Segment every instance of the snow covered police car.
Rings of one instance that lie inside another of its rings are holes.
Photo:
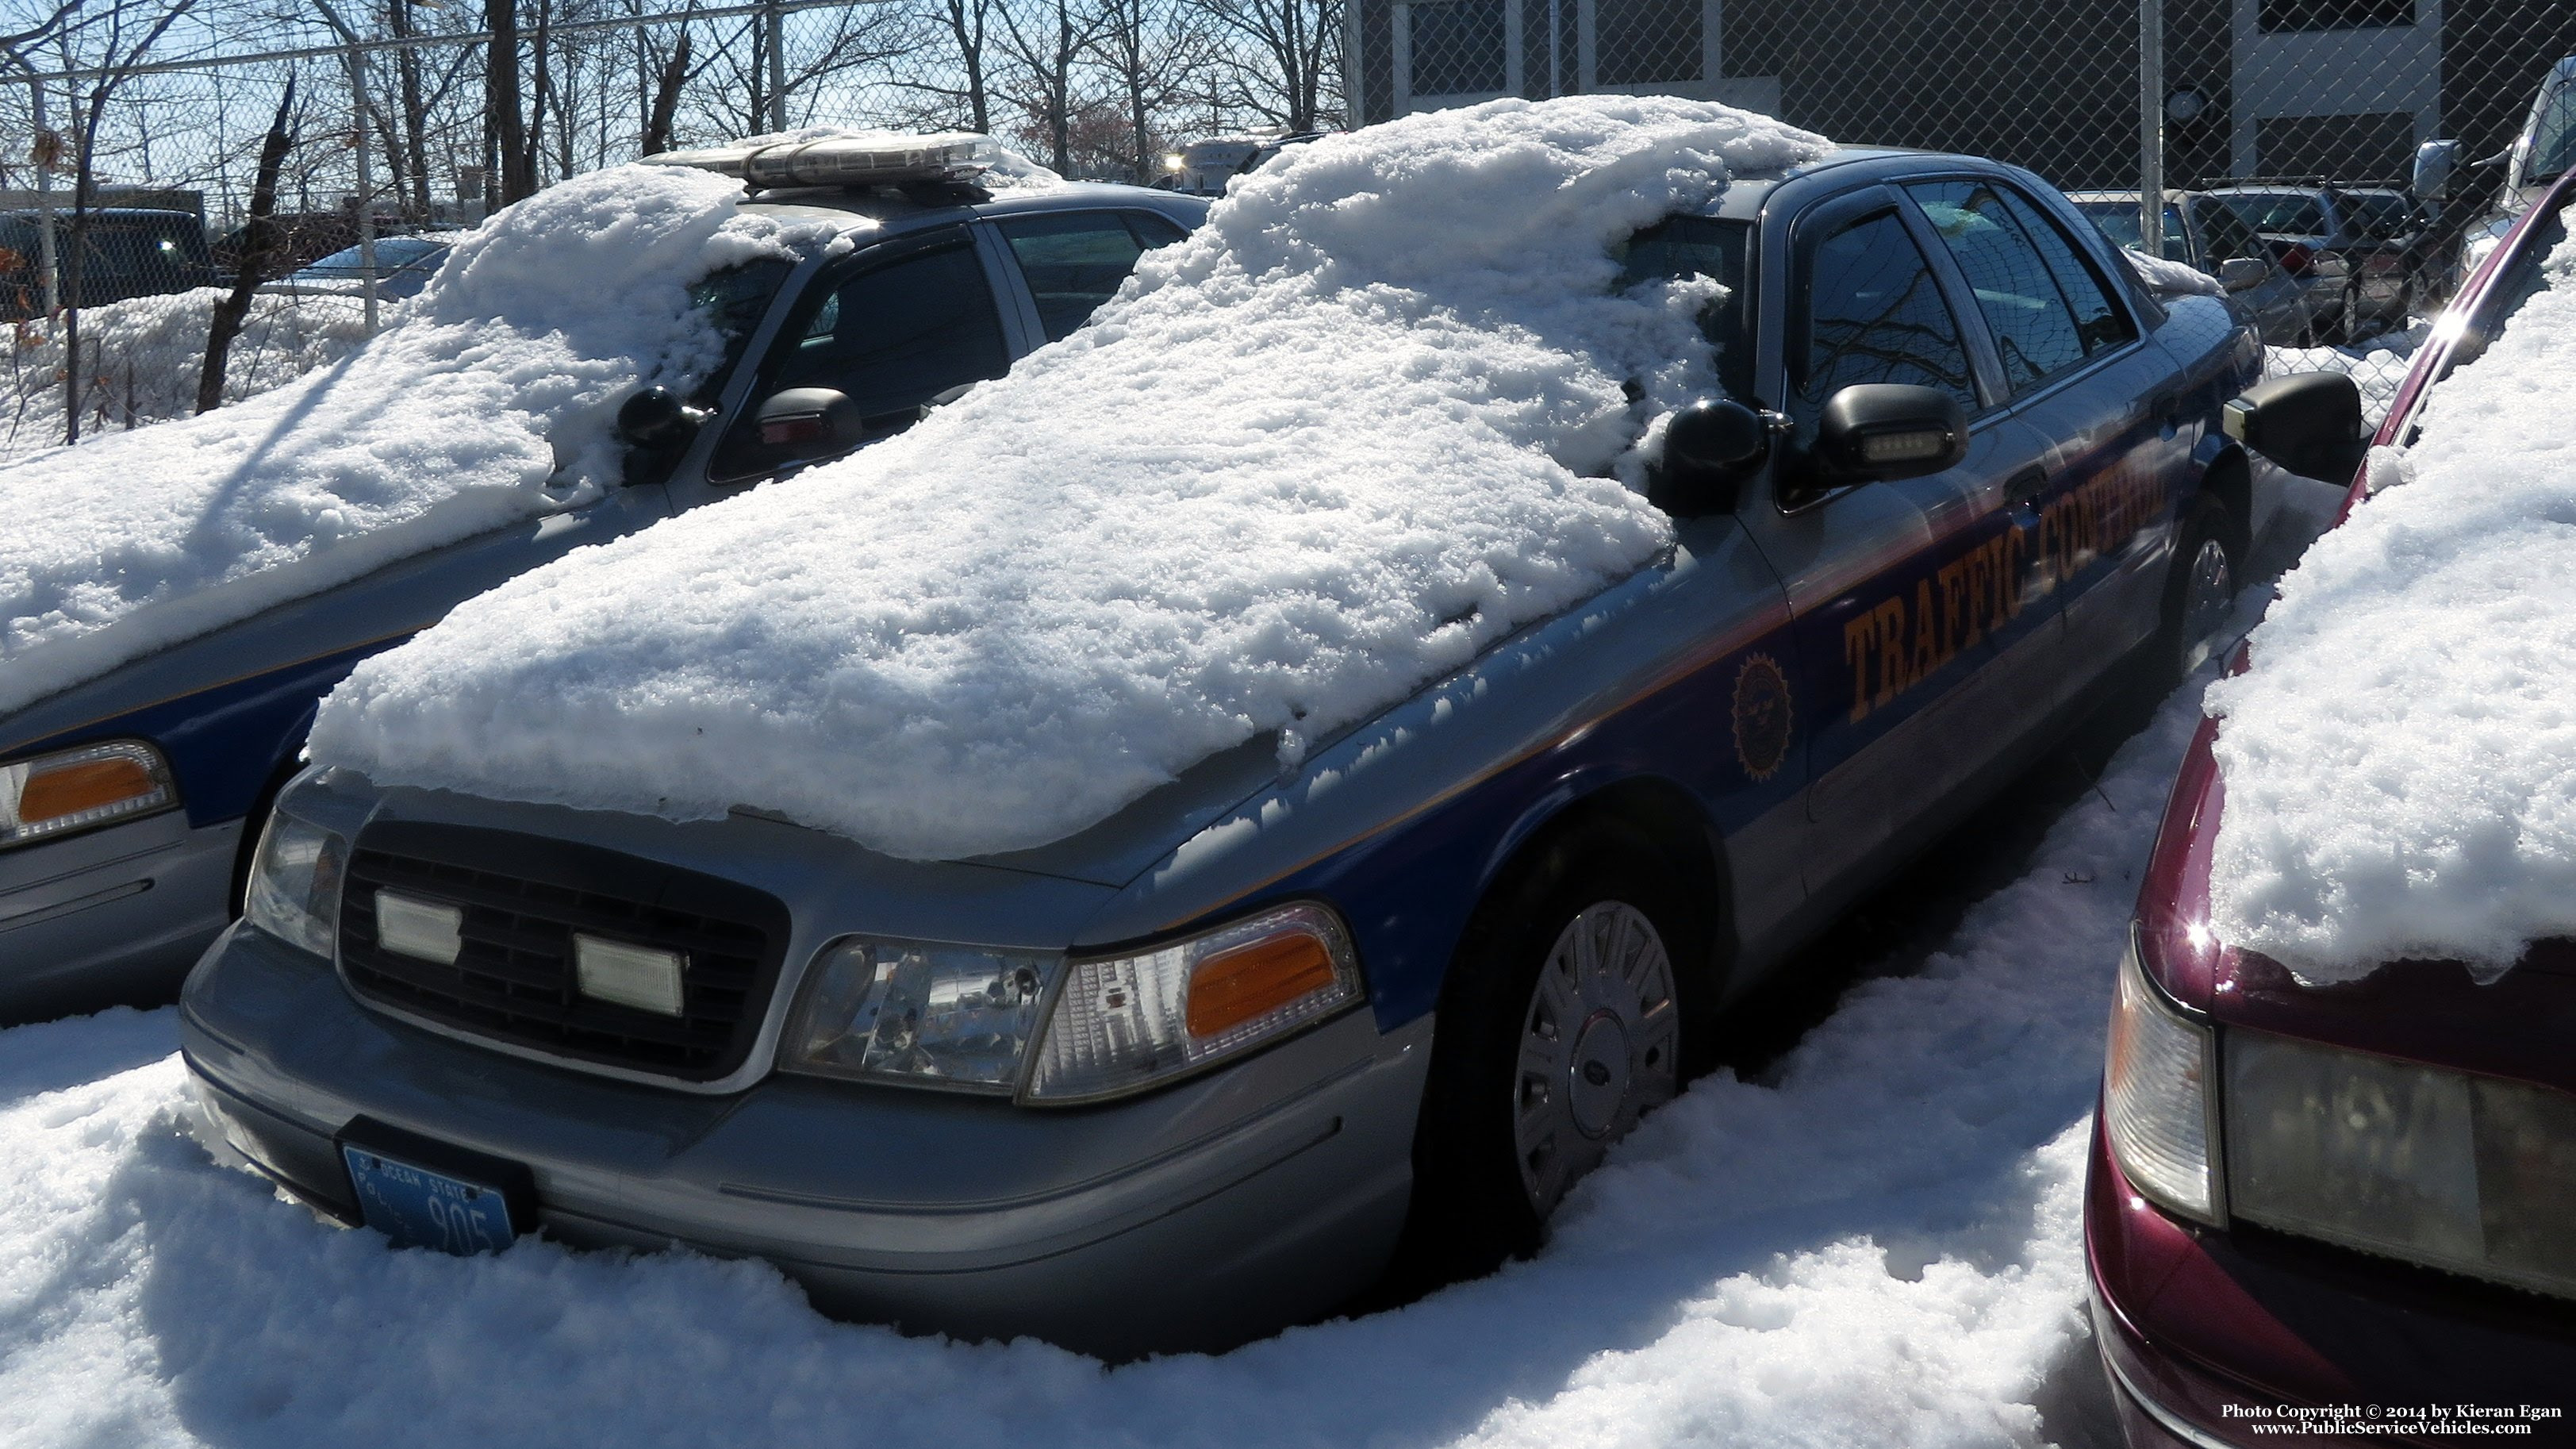
[[[317,701],[357,664],[526,568],[904,429],[930,406],[1080,326],[1146,250],[1176,241],[1204,215],[1203,201],[1135,188],[1063,184],[992,169],[972,138],[805,133],[669,158],[682,167],[584,176],[520,205],[459,246],[437,284],[355,360],[252,402],[0,469],[0,496],[27,525],[0,542],[0,1020],[167,992],[237,910],[259,824],[301,752]],[[685,306],[706,326],[677,326]]]
[[[2025,172],[1964,156],[1855,151],[1710,103],[1625,96],[1484,104],[1321,139],[1236,182],[1193,238],[1154,256],[1088,330],[879,449],[521,578],[362,669],[324,705],[309,771],[280,798],[240,924],[206,957],[182,998],[186,1059],[229,1148],[305,1203],[408,1241],[467,1248],[520,1235],[767,1257],[832,1312],[969,1335],[1035,1334],[1108,1355],[1229,1343],[1335,1306],[1410,1248],[1466,1269],[1533,1246],[1572,1185],[1695,1069],[1714,1018],[1866,887],[2009,778],[2135,654],[2179,664],[2274,509],[2218,418],[2260,367],[2256,337],[2223,296],[2155,294],[2059,195]],[[1173,407],[1115,410],[1141,388]]]

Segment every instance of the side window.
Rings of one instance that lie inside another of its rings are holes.
[[[1001,220],[997,223],[1034,295],[1048,342],[1062,339],[1081,326],[1120,286],[1144,251],[1180,239],[1179,229],[1157,218],[1110,212],[1045,214]]]
[[[1996,189],[1981,182],[1920,183],[1908,187],[1962,268],[1993,336],[2009,385],[2017,392],[2080,364],[2086,355],[2077,317],[2057,285],[2042,254]]]
[[[1919,247],[1894,211],[1885,211],[1832,234],[1817,247],[1807,265],[1806,322],[1796,333],[1788,411],[1808,435],[1825,402],[1842,387],[1864,383],[1907,383],[1946,389],[1972,414],[1980,408],[1960,330]]]
[[[2001,193],[2006,206],[2036,245],[2075,316],[2079,338],[2088,356],[2129,343],[2138,335],[2134,323],[2114,299],[2095,267],[2055,221],[2017,191],[2007,189]],[[2178,248],[2167,255],[2180,256]]]
[[[971,247],[962,237],[946,245],[816,283],[764,358],[762,379],[712,461],[710,476],[722,481],[772,471],[788,459],[785,453],[761,444],[753,420],[759,400],[791,388],[816,387],[838,390],[856,404],[871,439],[899,432],[937,395],[963,384],[1003,375],[1010,362],[985,274]]]

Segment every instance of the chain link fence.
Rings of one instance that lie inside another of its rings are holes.
[[[646,11],[631,0],[292,0],[98,0],[66,27],[31,41],[0,41],[0,318],[12,331],[0,378],[0,457],[198,410],[207,397],[240,398],[346,354],[419,290],[453,233],[555,179],[659,152],[814,124],[991,131],[1070,176],[1145,182],[1166,174],[1165,155],[1195,135],[1340,124],[1339,0],[749,0]],[[209,326],[248,262],[257,270],[219,388],[200,396]],[[263,141],[281,124],[289,137],[274,179],[273,244],[254,264],[248,220]]]
[[[2576,7],[2561,0],[1537,0],[1355,0],[1348,51],[1353,110],[1360,121],[1501,97],[1625,91],[1678,94],[1744,105],[1846,142],[1979,153],[2029,168],[2067,191],[2118,241],[2217,272],[2231,256],[2259,260],[2265,279],[2243,291],[2282,367],[2352,370],[2372,403],[2384,407],[2416,346],[2493,226],[2576,153]]]

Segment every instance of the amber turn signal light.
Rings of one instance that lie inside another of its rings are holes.
[[[1186,1027],[1192,1037],[1213,1037],[1315,992],[1333,987],[1337,979],[1333,958],[1323,942],[1300,931],[1277,935],[1215,954],[1197,964],[1189,980]]]
[[[155,795],[162,787],[142,761],[127,756],[112,756],[59,765],[32,773],[22,787],[18,809],[20,821],[32,825],[115,806]]]

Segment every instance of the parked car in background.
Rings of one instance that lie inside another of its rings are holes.
[[[2352,343],[2376,332],[2403,329],[2418,299],[2407,244],[2379,230],[2383,213],[2368,194],[2324,183],[2249,182],[2208,189],[2199,204],[2222,211],[2238,226],[2253,233],[2283,268],[2301,281],[2311,297],[2320,340]]]
[[[266,270],[269,276],[280,276],[356,244],[358,231],[355,213],[349,209],[312,212],[278,213],[272,219],[277,234]],[[217,271],[226,282],[237,272],[250,235],[246,221],[212,241],[211,250]],[[378,235],[395,235],[406,229],[399,217],[379,217]]]
[[[1286,147],[1310,142],[1326,133],[1318,131],[1294,132],[1278,127],[1237,135],[1213,137],[1191,142],[1163,158],[1166,174],[1157,185],[1186,194],[1211,197],[1222,195],[1232,177],[1254,170]]]
[[[2534,1420],[2521,1406],[2566,1414],[2576,1382],[2576,952],[2569,940],[2541,940],[2499,977],[2483,981],[2456,960],[2370,960],[2324,984],[2304,984],[2281,963],[2213,931],[2213,850],[2227,813],[2278,798],[2232,793],[2216,752],[2229,723],[2206,720],[2190,746],[2150,860],[2127,957],[2121,965],[2084,1212],[2094,1333],[2133,1449],[2264,1444],[2301,1420],[2322,1431],[2338,1409],[2404,1425],[2401,1413],[2491,1414],[2514,1423],[2411,1434],[2501,1432],[2571,1443],[2566,1418]],[[2373,441],[2410,447],[2455,369],[2480,356],[2547,282],[2541,258],[2566,246],[2576,181],[2561,175],[2476,274],[2421,352]],[[2307,476],[2351,475],[2360,460],[2359,413],[2347,379],[2318,373],[2263,383],[2238,412],[2237,432]],[[2429,855],[2374,836],[2389,872],[2471,871],[2488,911],[2512,896],[2509,859],[2525,844],[2502,818]],[[2479,649],[2494,631],[2466,617],[2454,626],[2498,700],[2519,691],[2564,695],[2566,657]],[[2354,777],[2331,822],[2380,789],[2384,762],[2337,763]],[[2505,378],[2516,396],[2558,397],[2570,377]],[[2465,699],[2454,717],[2478,730],[2517,732]],[[2507,751],[2490,750],[2471,778],[2510,768]],[[2346,511],[2377,507],[2356,475]],[[2486,502],[2476,545],[2495,537],[2495,507]],[[2416,760],[2424,778],[2455,781],[2436,760]],[[2419,635],[2387,649],[2452,649]],[[2257,634],[2251,669],[2276,663]]]
[[[2473,213],[2464,225],[2464,266],[2473,269],[2498,245],[2524,210],[2576,162],[2576,55],[2559,59],[2541,80],[2522,127],[2505,151],[2461,165],[2457,140],[2430,141],[2418,150],[2416,191],[2429,195],[2460,193],[2473,195],[2490,170],[2501,177],[2490,201],[2482,208],[2461,206],[2462,213]]]
[[[2315,341],[2320,297],[2303,278],[2293,276],[2253,234],[2236,223],[2232,212],[2207,203],[2198,193],[2168,190],[2163,211],[2163,257],[2189,265],[2226,284],[2230,294],[2253,315],[2266,343],[2283,346],[2307,345]],[[2087,190],[2069,194],[2076,208],[2118,246],[2136,248],[2141,238],[2138,190]],[[2227,269],[2230,261],[2243,261],[2253,274]]]
[[[1009,851],[899,857],[795,820],[728,777],[723,818],[675,819],[375,783],[355,768],[317,767],[288,787],[252,874],[253,911],[192,974],[182,1008],[186,1059],[231,1144],[287,1192],[335,1217],[457,1249],[425,1204],[472,1200],[486,1246],[539,1229],[575,1243],[694,1246],[773,1259],[827,1310],[926,1331],[1042,1337],[1111,1356],[1232,1344],[1342,1303],[1410,1241],[1464,1272],[1536,1246],[1550,1214],[1615,1139],[1687,1081],[1710,1023],[1862,893],[2042,756],[2046,740],[2105,696],[2124,660],[2175,672],[2228,608],[2247,543],[2284,510],[2218,425],[2218,407],[2261,373],[2257,336],[2220,297],[2152,294],[2118,252],[2036,176],[1969,156],[1851,150],[1728,179],[1712,200],[1607,240],[1628,289],[1705,278],[1713,392],[1675,409],[1642,504],[1668,515],[1676,543],[1574,603],[1519,624],[1449,599],[1435,634],[1481,626],[1491,642],[1291,753],[1266,729],[1065,837]],[[1257,480],[1273,428],[1363,430],[1396,456],[1474,401],[1340,407],[1259,389],[1377,322],[1273,311],[1232,325],[1243,272],[1194,256],[1218,283],[1121,314],[1119,337],[1032,378],[990,440],[1010,486],[1057,465],[1056,494],[1098,495],[1101,481],[1024,440],[1077,425],[1028,398],[1083,397],[1159,340],[1224,372],[1226,433],[1090,438],[1091,456],[1164,471],[1117,492],[1241,500],[1203,524],[1267,570],[1279,510],[1337,517],[1353,505]],[[1420,133],[1417,170],[1462,171],[1443,116],[1357,132],[1286,218],[1337,217],[1319,236],[1265,237],[1265,271],[1366,285],[1334,247],[1373,243],[1386,209],[1358,159]],[[1529,215],[1610,215],[1656,167],[1573,164],[1531,193]],[[1047,695],[993,757],[1087,748],[1093,772],[1123,771],[1118,745]],[[940,620],[942,656],[1018,655],[936,579],[903,612]],[[1447,247],[1509,262],[1485,212],[1403,225],[1417,270]],[[1552,318],[1590,315],[1552,252],[1497,293]],[[1009,538],[978,558],[974,596],[1047,597],[1054,580],[1011,575]],[[1415,559],[1450,548],[1426,503],[1385,545]],[[1173,690],[1138,686],[1134,737],[1165,734]],[[1490,118],[1498,132],[1602,103],[1581,96]],[[1570,534],[1475,547],[1543,558],[1590,545]],[[640,538],[683,577],[733,562],[666,557],[698,533]],[[767,618],[773,600],[749,581],[706,588]],[[1332,577],[1398,572],[1385,557],[1334,557]],[[780,715],[766,706],[698,728],[708,740]],[[1143,670],[1180,634],[1149,612]],[[621,748],[648,771],[682,770],[633,736]],[[854,681],[879,669],[815,655],[810,667]],[[886,731],[927,737],[951,725],[889,716]],[[768,592],[811,576],[764,557]],[[740,759],[798,751],[735,740]],[[1476,505],[1475,530],[1520,505]],[[599,550],[556,567],[618,566]]]
[[[135,208],[96,208],[85,217],[86,241],[76,297],[72,287],[72,217],[68,209],[57,209],[52,215],[58,296],[64,305],[93,306],[140,296],[166,294],[214,284],[215,272],[204,233],[196,216],[188,212]],[[22,211],[0,214],[0,320],[19,320],[42,315],[46,303],[41,264],[45,245],[39,212]]]
[[[745,206],[844,237],[843,254],[748,262],[700,282],[692,298],[732,343],[727,362],[689,399],[654,394],[631,432],[626,485],[585,506],[399,561],[171,646],[0,717],[0,1019],[23,1019],[109,999],[164,997],[240,907],[250,854],[277,790],[293,771],[317,702],[357,663],[436,621],[457,603],[541,562],[905,429],[931,404],[1081,325],[1146,250],[1181,239],[1204,215],[1205,202],[1140,188],[1078,185],[989,194],[934,167],[917,175],[890,168],[887,184],[825,184]]]
[[[359,295],[368,276],[373,275],[375,295],[381,300],[399,300],[418,294],[448,255],[459,233],[380,237],[373,240],[374,265],[370,273],[362,246],[351,245],[261,286],[261,291],[284,295]]]

